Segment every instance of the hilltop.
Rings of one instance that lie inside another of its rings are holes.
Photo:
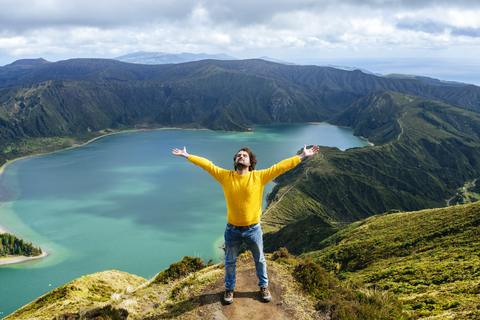
[[[145,52],[142,51],[126,54],[113,59],[117,60],[130,63],[147,64],[171,64],[182,63],[190,61],[196,61],[208,59],[223,60],[239,60],[226,54],[211,54],[199,53],[201,54],[185,53],[176,54],[161,52]]]
[[[283,249],[267,256],[273,302],[266,304],[260,301],[254,267],[250,251],[239,256],[238,282],[233,305],[224,306],[220,301],[224,290],[223,264],[205,266],[201,259],[186,257],[149,280],[118,271],[104,271],[75,280],[41,297],[8,316],[6,320],[39,318],[46,319],[90,319],[97,316],[114,315],[120,319],[158,319],[230,319],[236,316],[248,317],[253,320],[275,315],[275,319],[415,319],[433,316],[444,319],[472,319],[478,316],[479,297],[478,280],[480,269],[479,247],[480,203],[445,208],[381,214],[356,222],[328,237],[318,245],[324,249],[310,252],[301,258],[293,256]]]
[[[375,318],[380,319],[408,319],[412,317],[402,313],[400,304],[396,298],[391,295],[362,287],[346,287],[327,274],[315,263],[296,258],[283,251],[267,257],[270,282],[269,286],[273,300],[269,303],[261,302],[253,260],[249,252],[240,255],[237,267],[237,284],[232,305],[222,305],[222,300],[224,289],[223,264],[206,267],[200,259],[187,257],[158,274],[154,279],[148,280],[119,271],[106,271],[84,276],[48,293],[10,315],[5,320],[16,320],[37,318],[42,319],[101,319],[225,319],[249,318],[253,320],[269,318],[278,319],[344,319],[344,315],[367,319]]]

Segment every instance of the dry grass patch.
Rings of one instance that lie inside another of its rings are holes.
[[[114,270],[112,271],[106,271],[84,276],[54,290],[26,305],[9,316],[4,320],[12,320],[51,319],[55,316],[70,312],[76,313],[88,309],[92,309],[98,307],[102,307],[108,303],[114,294],[122,292],[129,287],[137,287],[148,280],[138,276]]]

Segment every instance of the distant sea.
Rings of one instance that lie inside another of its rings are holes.
[[[189,153],[207,158],[222,168],[233,169],[233,155],[244,145],[250,146],[259,157],[257,169],[264,169],[284,159],[295,155],[305,144],[331,146],[341,149],[366,146],[366,141],[353,135],[351,130],[328,125],[306,124],[258,126],[250,133],[232,133],[203,130],[180,130],[170,129],[124,133],[108,136],[81,147],[61,152],[16,161],[7,166],[0,180],[0,191],[2,202],[0,206],[0,224],[17,235],[51,253],[47,258],[20,264],[0,267],[0,319],[26,304],[54,289],[84,275],[106,270],[120,270],[150,279],[174,262],[181,260],[185,255],[196,256],[219,263],[223,255],[219,248],[223,242],[223,233],[226,222],[226,205],[221,187],[208,173],[184,159],[171,154],[172,149],[186,147]],[[269,183],[264,194],[271,191],[274,183]]]
[[[431,57],[427,58],[396,58],[393,54],[391,58],[346,58],[314,60],[299,60],[298,64],[332,65],[354,67],[364,69],[373,73],[384,75],[395,73],[413,75],[424,76],[446,81],[452,81],[465,83],[480,86],[480,61],[476,56],[469,59],[459,59],[435,58]]]

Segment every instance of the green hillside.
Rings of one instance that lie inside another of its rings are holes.
[[[463,83],[452,81],[446,81],[433,78],[429,77],[413,75],[401,74],[386,74],[388,75],[383,75],[381,76],[389,78],[408,79],[414,79],[431,84],[437,85],[448,86],[465,86],[469,85],[467,83]]]
[[[5,318],[9,320],[44,319],[78,320],[83,319],[122,319],[234,319],[247,317],[251,319],[319,319],[326,318],[334,320],[359,319],[406,319],[414,319],[413,312],[403,312],[401,302],[390,293],[340,281],[331,275],[310,259],[306,260],[295,258],[283,250],[267,256],[270,279],[269,286],[272,291],[273,302],[267,304],[259,301],[259,291],[255,280],[254,263],[250,252],[239,255],[237,266],[237,273],[239,277],[234,305],[225,305],[221,303],[224,290],[223,264],[206,266],[200,258],[185,257],[180,261],[172,264],[149,281],[127,273],[115,271],[106,271],[84,276],[54,290],[28,304]]]
[[[480,317],[479,291],[480,265],[479,250],[480,204],[474,203],[467,205],[445,208],[377,215],[355,223],[323,241],[318,245],[324,249],[306,253],[329,271],[330,270],[342,279],[359,281],[369,286],[375,286],[395,293],[404,303],[404,309],[413,310],[423,317],[438,316],[442,319],[475,319]]]
[[[261,60],[245,60],[233,61],[205,60],[179,64],[159,65],[142,65],[102,59],[75,59],[51,63],[39,59],[31,61],[21,60],[0,69],[0,151],[0,162],[50,148],[81,143],[105,132],[139,128],[177,127],[235,131],[246,131],[256,124],[284,123],[325,121],[340,124],[339,116],[344,117],[348,108],[361,107],[372,93],[379,90],[386,90],[444,102],[463,109],[478,111],[480,107],[480,88],[475,86],[452,87],[436,86],[412,79],[393,79],[366,74],[359,71],[347,71],[325,67],[285,65]],[[391,126],[389,131],[384,133],[392,135],[396,133],[395,128]],[[356,134],[368,133],[368,125]],[[52,142],[52,137],[61,140]]]
[[[321,147],[319,156],[308,159],[276,179],[276,185],[268,197],[269,204],[262,218],[265,232],[265,247],[270,253],[285,246],[292,253],[299,254],[318,249],[319,241],[337,231],[340,227],[367,217],[393,210],[411,211],[429,208],[443,207],[467,181],[472,181],[479,176],[480,141],[478,136],[480,120],[478,114],[436,102],[390,92],[377,92],[371,94],[358,104],[347,109],[339,117],[341,125],[350,126],[378,145],[365,148],[354,148],[343,151],[333,148]]]

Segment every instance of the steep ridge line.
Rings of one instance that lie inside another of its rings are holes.
[[[262,214],[263,215],[269,212],[270,210],[271,209],[277,205],[289,191],[299,183],[301,182],[308,181],[308,172],[310,168],[307,168],[306,173],[305,171],[306,178],[305,180],[296,182],[295,184],[290,187],[287,191],[282,194],[278,201],[277,201],[266,209]],[[323,154],[321,152],[317,153],[322,156],[322,159],[325,163],[326,161]]]
[[[400,121],[400,119],[397,119],[398,124],[399,123],[401,130],[401,132],[398,136],[397,141],[399,141],[401,136],[404,132],[404,131],[403,127]]]

